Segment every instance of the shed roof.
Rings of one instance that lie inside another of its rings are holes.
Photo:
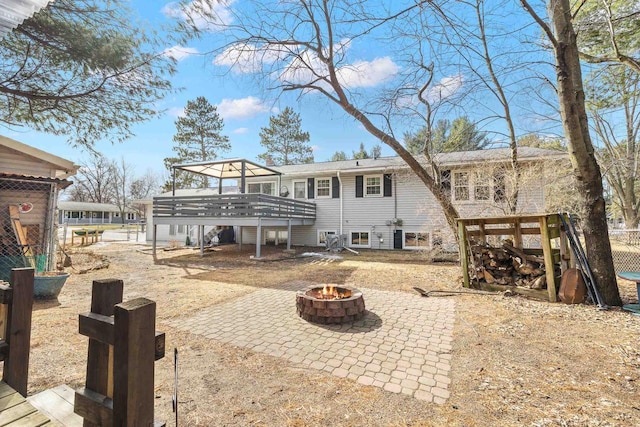
[[[56,171],[56,175],[55,178],[63,179],[73,175],[76,173],[80,166],[70,161],[55,155],[20,142],[4,136],[0,135],[0,145],[21,153],[41,161],[51,164]]]
[[[26,19],[30,17],[48,4],[51,0],[3,0],[0,3],[0,37],[1,37],[8,33],[19,25]]]

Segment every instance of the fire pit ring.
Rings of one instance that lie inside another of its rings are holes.
[[[298,315],[305,320],[310,322],[322,324],[340,324],[354,321],[362,318],[366,311],[362,292],[357,289],[344,286],[337,286],[329,285],[323,286],[313,285],[297,292],[296,297],[296,306]]]

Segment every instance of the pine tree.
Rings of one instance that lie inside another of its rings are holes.
[[[224,122],[217,112],[216,106],[210,104],[206,97],[198,97],[193,101],[188,101],[185,109],[184,116],[180,117],[175,121],[176,131],[173,140],[176,144],[173,149],[177,156],[165,158],[165,165],[169,170],[172,164],[182,163],[212,161],[217,159],[220,152],[225,152],[231,149],[228,136],[221,133],[224,126]],[[209,187],[209,179],[205,176],[196,178],[180,171],[176,176],[176,187],[183,188],[195,187],[204,188]]]
[[[343,161],[347,160],[347,156],[345,152],[343,151],[336,151],[332,156],[330,159],[330,161]]]
[[[269,126],[261,129],[260,135],[261,141],[261,145],[266,148],[266,152],[257,156],[264,161],[270,160],[276,165],[283,165],[307,163],[313,163],[314,160],[312,148],[308,145],[310,138],[309,132],[303,132],[301,128],[301,120],[299,114],[295,113],[291,108],[287,107],[279,115],[270,117]]]

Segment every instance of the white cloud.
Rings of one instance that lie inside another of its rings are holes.
[[[237,44],[229,47],[215,57],[213,61],[213,65],[230,67],[235,72],[241,74],[245,74],[257,72],[261,70],[263,65],[268,65],[277,61],[280,55],[277,50],[259,48],[258,46],[250,44]]]
[[[439,102],[454,95],[463,86],[464,80],[463,74],[456,74],[456,75],[445,77],[441,79],[438,83],[428,90],[426,98],[429,102]]]
[[[251,96],[241,99],[223,99],[217,106],[218,113],[225,119],[246,119],[270,111],[270,109],[264,102],[257,98]]]
[[[167,110],[167,114],[168,114],[173,117],[183,117],[185,113],[185,111],[183,107],[172,107]]]
[[[184,47],[179,45],[177,45],[170,48],[165,49],[162,54],[171,58],[177,61],[180,61],[192,55],[199,54],[198,50],[195,48]]]
[[[232,131],[233,134],[246,134],[249,130],[250,129],[245,127],[241,127]]]
[[[230,7],[236,0],[221,0],[217,1],[199,0],[194,0],[189,3],[182,5],[178,2],[170,3],[162,8],[162,13],[169,17],[190,22],[200,30],[214,32],[222,30],[233,22],[233,14]]]
[[[311,148],[313,153],[315,153],[321,150],[320,146],[316,145],[312,145]]]
[[[399,72],[400,68],[389,56],[380,58],[376,58],[371,61],[359,60],[352,63],[338,67],[336,71],[337,77],[341,85],[346,88],[374,87],[391,79]],[[316,80],[319,76],[324,77],[329,75],[326,65],[312,51],[304,51],[294,59],[280,75],[279,80],[289,83],[305,84]],[[343,39],[333,47],[336,56],[344,56],[351,45],[351,40]],[[326,87],[325,84],[313,83]]]
[[[338,77],[343,86],[347,88],[368,87],[374,87],[391,79],[399,72],[400,67],[392,61],[391,57],[384,57],[382,58],[377,58],[372,61],[355,61],[352,65],[341,67],[338,71]]]
[[[213,63],[218,66],[228,66],[235,72],[241,74],[247,74],[261,71],[265,65],[270,65],[278,61],[293,57],[290,62],[275,78],[287,83],[304,84],[317,80],[319,76],[328,76],[327,66],[311,51],[305,50],[296,55],[283,46],[279,48],[260,46],[245,43],[231,46],[214,58]],[[399,72],[400,68],[389,56],[376,58],[371,61],[360,60],[337,68],[337,75],[340,82],[345,88],[374,87],[391,79]],[[345,56],[352,43],[349,39],[344,39],[334,45],[334,56]],[[315,84],[327,87],[320,82]]]

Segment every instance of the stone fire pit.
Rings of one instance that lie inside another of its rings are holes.
[[[305,320],[310,322],[322,324],[339,324],[353,321],[362,318],[366,310],[362,292],[354,288],[334,286],[312,286],[297,292],[296,297],[296,306],[298,315]]]

